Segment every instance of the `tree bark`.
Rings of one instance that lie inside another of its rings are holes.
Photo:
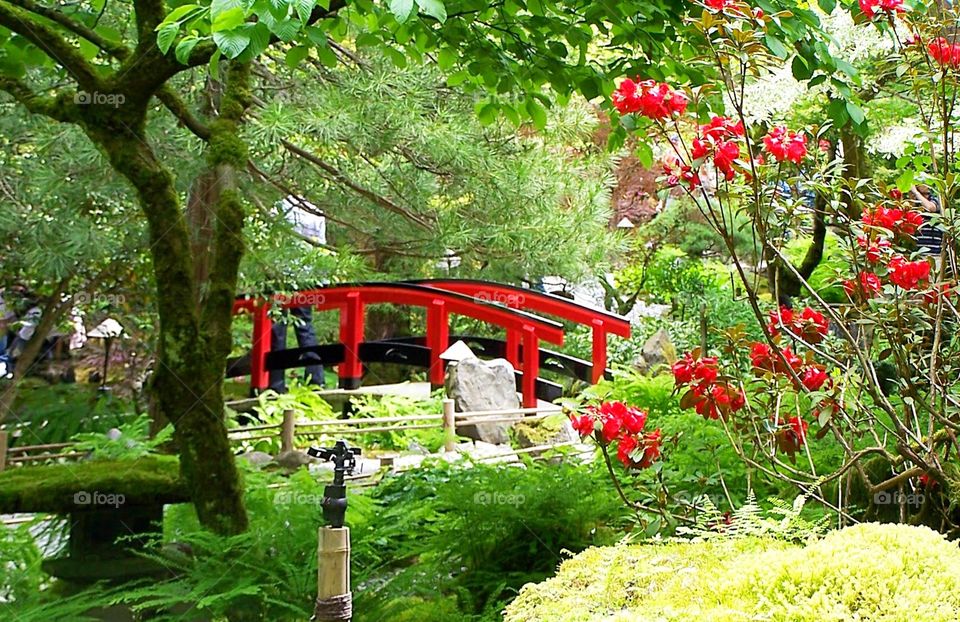
[[[160,411],[174,426],[174,437],[180,456],[180,467],[202,525],[222,534],[240,533],[247,528],[247,516],[243,505],[241,484],[227,436],[224,420],[222,389],[226,355],[220,343],[210,338],[202,325],[196,303],[198,288],[191,253],[190,235],[172,175],[157,159],[147,141],[145,127],[147,106],[129,103],[116,109],[90,106],[80,111],[81,124],[90,138],[105,151],[114,169],[126,177],[137,191],[142,210],[147,220],[156,287],[159,324],[157,363],[151,387]]]

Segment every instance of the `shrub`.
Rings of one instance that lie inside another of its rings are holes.
[[[846,621],[955,621],[960,613],[960,549],[928,528],[899,525],[863,524],[836,531],[803,547],[777,540],[748,538],[590,549],[563,564],[557,576],[541,584],[525,586],[516,600],[506,608],[504,622],[623,621],[641,619],[672,621],[705,620],[725,621],[780,620],[795,622]]]

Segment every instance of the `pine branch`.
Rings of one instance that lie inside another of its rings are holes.
[[[405,218],[428,231],[433,229],[430,224],[415,214],[386,198],[363,187],[351,180],[341,171],[335,167],[325,162],[315,155],[285,140],[281,140],[281,144],[290,152],[303,158],[324,171],[334,181],[348,188],[354,192],[389,211]]]

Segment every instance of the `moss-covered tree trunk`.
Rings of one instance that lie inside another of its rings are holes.
[[[173,424],[181,467],[200,520],[205,526],[219,533],[239,533],[247,526],[240,481],[226,432],[223,403],[223,382],[226,357],[229,353],[231,312],[242,245],[243,210],[233,182],[237,161],[246,161],[242,143],[236,138],[236,126],[243,111],[242,105],[233,121],[220,120],[211,140],[211,167],[219,172],[222,189],[217,208],[214,259],[208,284],[197,283],[191,250],[191,238],[172,174],[159,162],[148,142],[145,130],[147,102],[129,102],[118,108],[90,107],[79,110],[80,122],[91,139],[105,151],[113,167],[134,185],[147,221],[156,288],[159,323],[157,362],[152,381],[152,390],[161,414]],[[248,74],[231,70],[240,90],[246,93]],[[199,310],[196,302],[202,285],[207,294]]]

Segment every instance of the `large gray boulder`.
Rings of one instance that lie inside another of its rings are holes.
[[[676,348],[672,342],[669,335],[665,329],[659,329],[644,343],[640,355],[635,362],[635,366],[643,373],[647,373],[655,370],[659,367],[672,365],[677,359],[677,355]]]
[[[518,409],[520,405],[516,390],[515,371],[512,365],[504,359],[484,361],[474,357],[469,357],[448,366],[446,381],[446,392],[448,397],[454,400],[457,411],[465,413],[481,411]],[[458,427],[458,435],[493,444],[509,443],[508,433],[509,423],[484,423],[482,424]]]

